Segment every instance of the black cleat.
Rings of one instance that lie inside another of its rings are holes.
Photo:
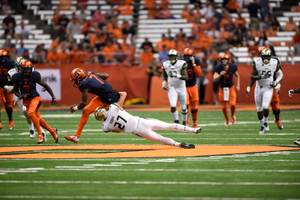
[[[182,148],[189,149],[194,149],[195,147],[195,145],[191,144],[187,144],[183,142],[180,144],[181,149]]]

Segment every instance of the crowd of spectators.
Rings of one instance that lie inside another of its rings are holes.
[[[281,27],[276,18],[271,11],[268,0],[250,1],[224,0],[223,6],[220,13],[215,5],[209,1],[202,3],[198,0],[189,0],[192,7],[187,4],[181,12],[180,17],[192,24],[191,34],[186,34],[181,27],[178,33],[173,34],[174,29],[170,29],[161,35],[161,40],[154,44],[147,37],[135,53],[136,37],[136,29],[125,17],[121,22],[119,15],[133,15],[132,0],[116,0],[106,1],[112,8],[107,12],[102,12],[100,4],[95,11],[87,10],[87,0],[78,0],[76,7],[69,18],[63,10],[71,9],[71,0],[60,0],[59,4],[55,9],[52,21],[55,31],[55,37],[49,49],[45,49],[44,44],[38,44],[31,56],[23,40],[34,36],[22,21],[16,29],[16,22],[6,0],[0,10],[8,10],[2,24],[5,30],[3,36],[6,40],[4,46],[12,55],[25,54],[35,63],[47,63],[51,64],[68,63],[78,64],[83,63],[123,63],[129,66],[135,64],[146,66],[151,66],[156,52],[158,56],[159,65],[167,59],[167,51],[173,47],[181,54],[186,46],[193,48],[196,56],[209,66],[214,66],[218,61],[218,52],[224,52],[236,47],[248,47],[248,57],[259,57],[259,46],[269,46],[276,55],[273,45],[267,38],[278,31],[296,31],[297,25],[291,16],[285,27]],[[161,0],[159,4],[154,0],[145,0],[143,6],[148,12],[148,19],[174,19],[170,8],[174,5],[167,0]],[[44,10],[54,9],[51,0],[40,0],[39,9]],[[241,9],[247,9],[250,16],[250,25],[242,15]],[[80,34],[85,36],[82,42],[77,43],[74,36]],[[21,47],[17,49],[11,42],[14,37]],[[231,61],[235,62],[238,58],[229,52],[232,57]],[[300,42],[294,40],[289,44],[294,46]],[[238,13],[236,18],[231,18],[230,13]],[[298,50],[292,52],[291,56],[298,55]]]

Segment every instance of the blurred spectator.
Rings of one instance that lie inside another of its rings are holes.
[[[242,8],[237,4],[237,0],[229,0],[227,4],[225,6],[226,10],[227,8],[229,12],[232,13],[236,13],[238,9],[239,10]]]
[[[73,11],[71,16],[69,20],[70,21],[71,21],[75,18],[77,23],[80,24],[82,24],[82,21],[76,16],[76,12],[74,11]]]
[[[96,43],[98,42],[96,41],[105,41],[106,39],[106,38],[102,33],[101,35],[101,31],[98,29],[94,32],[97,33],[93,35],[90,40],[90,45],[88,45],[92,48],[94,48]]]
[[[166,38],[165,34],[162,34],[162,36],[161,40],[157,42],[155,48],[157,52],[162,51],[163,49],[163,45],[167,46],[169,49],[170,43],[170,41]]]
[[[50,46],[50,48],[58,48],[60,44],[60,38],[58,37],[56,38],[55,38],[52,42]]]
[[[10,11],[4,19],[3,18],[2,26],[4,29],[8,29],[10,27],[8,27],[11,22],[12,24],[13,29],[15,28],[16,24],[15,18],[13,17],[11,12]]]
[[[219,12],[217,11],[215,6],[212,6],[212,12],[214,13],[213,16],[214,18],[215,16],[218,20],[218,23],[220,23],[223,17],[223,15]]]
[[[264,17],[263,21],[259,23],[260,29],[260,31],[265,31],[263,32],[270,30],[271,29],[271,25],[269,21],[269,18],[268,17]]]
[[[40,45],[37,45],[33,53],[32,62],[35,63],[44,63],[45,58],[46,60],[46,55],[41,49]]]
[[[259,47],[260,46],[265,46],[265,41],[269,40],[268,39],[265,32],[263,31],[261,31],[260,34],[260,36],[257,43]]]
[[[65,13],[62,13],[58,20],[58,23],[56,27],[56,37],[59,37],[61,41],[65,40],[67,36],[66,28],[68,23],[69,23],[69,19],[66,17]]]
[[[11,7],[7,2],[7,0],[2,0],[1,5],[1,13],[0,14],[7,14],[12,13],[12,11]]]
[[[51,1],[53,0],[40,0],[39,9],[42,10],[51,10],[52,6],[52,2]]]
[[[127,39],[128,34],[130,37],[131,44],[134,44],[136,39],[136,34],[135,27],[129,23],[126,19],[124,19],[123,24],[122,31],[122,35],[125,35]]]
[[[67,24],[66,31],[69,37],[73,38],[74,35],[82,33],[81,32],[81,24],[77,22],[77,18],[75,17],[73,17],[71,21]]]
[[[153,3],[157,4],[156,1],[157,0],[145,0],[143,5],[144,7],[144,9],[150,9],[151,8]]]
[[[52,21],[56,26],[58,23],[58,22],[60,15],[59,10],[57,7],[54,11],[53,18],[52,17]]]
[[[255,38],[252,34],[252,31],[250,30],[248,30],[245,37],[243,39],[243,46],[248,46],[249,41],[254,41],[255,43]]]
[[[134,53],[135,55],[135,50],[133,46],[134,45],[132,45],[125,43],[122,47],[122,49],[123,55],[121,55],[122,61],[122,63],[126,65],[127,66],[129,66],[133,64],[135,60]]]
[[[28,49],[24,47],[24,43],[21,39],[20,43],[20,47],[18,48],[16,48],[16,53],[20,55],[24,53],[23,52],[26,50],[28,50]]]
[[[69,63],[69,54],[67,49],[65,45],[62,45],[61,48],[60,52],[58,52],[58,63],[61,64],[65,64]]]
[[[229,35],[228,44],[230,48],[237,47],[235,48],[241,47],[241,45],[242,43],[237,34],[229,33]]]
[[[171,41],[171,40],[175,39],[172,37],[172,33],[170,27],[167,31],[167,35],[166,38]]]
[[[159,7],[161,9],[163,9],[164,5],[172,6],[174,4],[172,3],[167,0],[161,0],[161,4],[160,2]]]
[[[285,29],[285,31],[295,31],[297,27],[295,21],[293,21],[293,17],[291,16],[289,16],[289,20],[290,21],[286,22]]]
[[[204,36],[200,38],[200,45],[202,49],[202,50],[205,54],[207,57],[209,53],[209,50],[212,46],[213,42],[213,38],[209,36],[208,37],[208,32],[209,31],[205,30],[203,35]]]
[[[169,9],[167,4],[164,4],[163,8],[161,9],[157,15],[157,19],[175,19],[172,15],[171,11],[169,10],[171,9]]]
[[[217,17],[214,16],[212,19],[212,23],[214,24],[215,29],[219,31],[220,29],[220,23]]]
[[[22,57],[27,60],[30,60],[32,63],[32,60],[29,55],[29,51],[27,50],[26,49],[23,53]]]
[[[94,32],[96,31],[93,29],[93,22],[90,16],[88,16],[87,15],[86,20],[82,26],[82,31],[81,31],[85,36],[89,34],[87,33]]]
[[[213,17],[214,13],[213,14],[213,9],[210,3],[211,2],[207,0],[205,4],[201,10],[201,12],[200,10],[202,16],[208,16],[209,18]]]
[[[35,35],[32,33],[31,32],[30,28],[29,28],[26,26],[25,26],[23,21],[21,21],[20,23],[20,27],[19,25],[16,30],[17,38],[20,39],[29,39],[29,35],[32,35],[33,39],[35,39]]]
[[[189,24],[190,23],[194,23],[196,20],[196,16],[193,9],[190,9],[186,18]],[[195,23],[197,23],[201,22],[199,21],[197,22]],[[198,17],[198,19],[200,18],[202,17]]]
[[[200,8],[202,8],[202,2],[199,0],[189,0],[189,3],[194,5],[195,7],[198,6]]]
[[[91,20],[91,16],[89,16],[89,12],[85,9],[85,6],[81,4],[79,7],[80,12],[77,14],[76,13],[77,18],[81,20],[81,24],[82,23],[86,22],[87,19],[85,18],[90,17]]]
[[[229,23],[229,18],[231,18],[229,13],[224,9],[223,12],[223,17],[220,23],[220,27],[224,30],[226,24]]]
[[[116,12],[120,15],[130,15],[132,14],[132,10],[130,6],[131,5],[125,4],[125,2],[126,1],[122,0],[120,1],[120,5],[118,5],[118,6],[114,8],[114,11],[118,11]]]
[[[78,10],[81,6],[85,9],[87,9],[88,0],[77,0],[77,8]]]
[[[181,11],[181,15],[180,13],[182,19],[187,19],[189,14],[189,9],[187,3],[184,7],[185,8]]]
[[[71,0],[60,0],[59,5],[59,9],[62,10],[70,10],[72,5],[72,4]]]
[[[122,62],[122,57],[121,59],[122,55],[122,48],[116,37],[112,37],[112,45],[116,50],[117,53],[114,55],[114,57],[118,62]]]
[[[145,66],[150,66],[151,62],[154,57],[154,56],[152,52],[150,47],[149,46],[145,46],[144,49],[145,49],[140,55],[140,65]]]
[[[152,42],[150,42],[148,37],[143,38],[145,39],[143,43],[141,45],[139,49],[138,55],[139,54],[141,53],[141,49],[143,51],[145,51],[146,47],[146,46],[150,48],[151,50],[151,52],[156,52],[153,46]]]
[[[159,59],[160,63],[162,63],[168,60],[168,49],[166,45],[163,45],[162,51],[159,51],[158,55],[159,53]]]
[[[92,48],[88,47],[84,49],[82,59],[82,63],[86,64],[93,63],[94,61],[94,57],[91,51],[91,49]]]
[[[119,62],[117,60],[117,56],[119,55],[115,54],[119,52],[119,48],[117,46],[113,45],[112,41],[110,40],[109,39],[106,43],[106,46],[104,46],[102,51],[104,55],[104,62],[107,63],[111,63],[111,62],[115,63]]]
[[[224,31],[235,33],[237,30],[235,24],[233,22],[231,17],[228,18],[228,22],[229,23],[225,24],[224,29]]]
[[[15,29],[12,22],[11,21],[5,29],[4,32],[4,36],[6,39],[9,35],[11,38],[15,38]]]
[[[212,37],[213,39],[213,43],[217,44],[219,41],[219,31],[217,30],[216,29],[214,25],[211,29],[211,30],[208,31],[208,36]]]
[[[82,52],[83,54],[82,50],[78,49],[78,48],[77,44],[73,43],[72,45],[72,49],[70,51],[69,56],[69,60],[70,64],[81,64],[82,62],[82,54],[83,56]]]
[[[215,26],[213,22],[212,22],[208,16],[203,17],[205,18],[205,22],[201,24],[202,28],[205,30],[211,30],[213,26],[214,27]]]
[[[254,57],[258,57],[260,56],[258,47],[255,43],[254,41],[249,41],[248,44],[249,44],[248,49],[248,56],[253,59]]]
[[[183,42],[185,41],[180,40],[178,34],[177,34],[174,39],[174,40],[171,41],[171,47],[170,45],[169,49],[176,49],[178,51],[179,55],[180,57],[180,55],[183,51],[185,47],[189,45],[189,43],[187,42]]]
[[[237,19],[236,17],[234,22],[237,29],[238,35],[239,33],[239,37],[241,40],[243,36],[246,32],[246,25],[247,23],[244,17],[242,17],[241,12],[242,11],[238,11],[237,13],[238,15]]]
[[[271,24],[272,30],[276,31],[280,31],[281,29],[280,24],[275,16],[272,14],[271,17]]]
[[[268,17],[269,19],[270,15],[270,9],[271,11],[270,7],[269,0],[260,0],[259,4],[261,8],[260,11],[262,21],[265,17]]]
[[[250,17],[251,27],[252,30],[258,30],[259,26],[258,10],[262,8],[261,7],[257,2],[257,0],[253,0],[253,2],[250,2],[247,7]]]
[[[45,63],[50,64],[58,64],[59,60],[59,56],[57,52],[57,48],[53,47],[54,48],[51,48],[45,60]]]
[[[69,23],[69,20],[65,13],[63,13],[65,12],[61,13],[61,15],[58,20],[58,25],[60,25],[64,27],[65,28],[66,28],[68,23]]]
[[[8,38],[6,38],[4,43],[2,47],[2,49],[6,50],[7,52],[11,52],[12,50],[11,49],[14,44],[11,43],[12,36],[11,38],[10,34],[9,36],[6,37]]]
[[[156,19],[159,12],[160,11],[157,4],[155,3],[154,3],[150,6],[152,7],[148,9],[148,19]]]
[[[93,20],[97,22],[98,23],[100,23],[104,21],[101,19],[105,19],[105,13],[104,15],[101,11],[101,6],[99,5],[98,4],[96,12],[93,14]]]
[[[296,32],[294,36],[292,38],[292,45],[294,45],[299,44],[300,46],[300,28],[296,28]]]
[[[9,59],[13,59],[17,57],[16,47],[14,43],[11,47],[11,52],[7,52],[9,53]]]

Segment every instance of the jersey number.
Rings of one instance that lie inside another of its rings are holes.
[[[28,85],[23,85],[24,88],[27,92],[27,96],[31,95],[30,94],[30,86]]]
[[[125,127],[126,126],[119,123],[120,122],[115,122],[114,126],[118,128],[123,130]],[[121,119],[123,121],[126,123],[127,123],[127,120],[126,120],[119,115],[117,116],[117,120]]]
[[[193,69],[188,69],[188,72],[189,76],[188,80],[190,80],[194,78],[194,74]]]
[[[0,73],[0,78],[7,78],[7,73],[8,69],[6,68],[2,68],[1,71],[2,69],[2,73]]]
[[[104,84],[104,82],[95,75],[93,74],[92,74],[88,77],[93,78],[94,78],[101,83]]]
[[[271,71],[262,71],[262,75],[268,74],[267,75],[266,77],[268,78],[272,76],[272,75]]]
[[[225,74],[223,80],[224,85],[225,84],[229,84],[229,80],[230,76],[227,74]]]

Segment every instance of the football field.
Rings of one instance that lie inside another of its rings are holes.
[[[281,121],[285,129],[279,130],[274,122],[274,116],[270,110],[269,123],[270,131],[260,135],[259,130],[260,126],[257,117],[256,111],[236,111],[237,124],[225,128],[223,115],[221,111],[203,111],[199,108],[198,123],[202,128],[202,132],[198,135],[187,132],[165,131],[155,131],[166,137],[170,137],[178,142],[192,143],[196,145],[196,149],[184,149],[172,147],[149,141],[131,134],[119,133],[106,133],[101,130],[102,122],[96,120],[92,114],[82,133],[78,145],[64,139],[64,135],[73,135],[76,131],[82,111],[71,113],[67,111],[41,111],[41,115],[51,127],[58,127],[59,142],[55,144],[52,136],[48,133],[46,142],[38,146],[37,139],[29,139],[28,126],[25,119],[20,112],[14,111],[14,131],[7,131],[7,114],[2,110],[2,122],[3,128],[0,132],[0,199],[121,199],[170,200],[227,199],[300,199],[300,147],[295,145],[294,141],[300,139],[300,110],[281,110]],[[133,111],[128,109],[129,113],[139,116],[158,119],[172,124],[172,118],[169,111]]]

